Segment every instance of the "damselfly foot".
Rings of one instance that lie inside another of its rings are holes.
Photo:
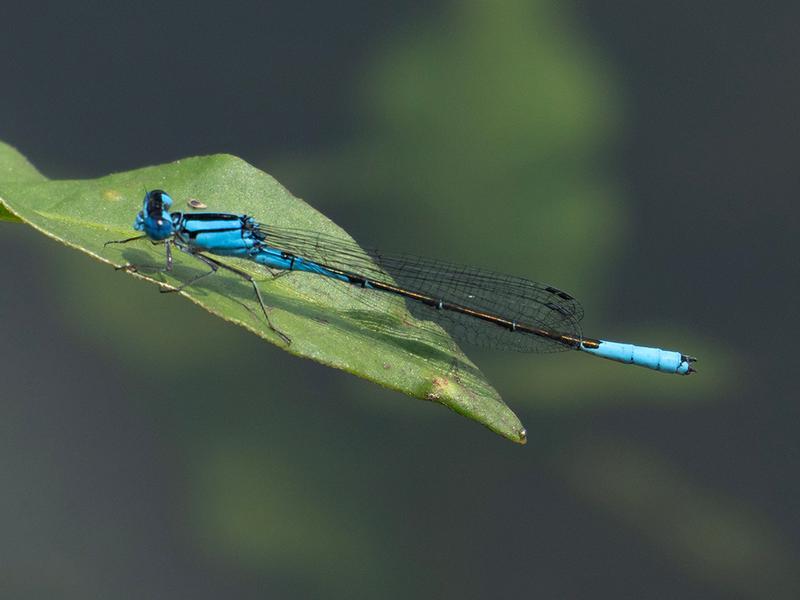
[[[125,264],[127,265],[116,266],[115,269],[117,271],[123,271],[131,273],[138,273],[142,271],[159,272],[167,272],[170,270],[165,267],[153,265],[143,265]]]

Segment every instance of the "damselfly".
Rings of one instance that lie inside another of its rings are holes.
[[[380,253],[328,235],[261,224],[251,216],[229,213],[194,213],[170,212],[172,198],[161,189],[145,193],[142,211],[136,217],[134,229],[144,234],[123,240],[111,241],[106,244],[125,243],[141,239],[164,243],[166,250],[165,271],[173,268],[172,245],[204,263],[209,269],[170,291],[180,291],[222,268],[252,283],[255,296],[270,328],[288,345],[291,339],[273,326],[259,288],[252,276],[209,255],[248,259],[282,273],[305,272],[360,288],[367,294],[391,294],[405,298],[410,304],[424,308],[424,318],[436,322],[457,341],[491,348],[530,352],[576,350],[620,362],[637,365],[663,372],[685,375],[695,371],[691,364],[696,359],[679,352],[583,337],[580,326],[583,310],[572,296],[554,287],[473,267],[464,267],[426,258]],[[138,267],[127,265],[132,271]]]

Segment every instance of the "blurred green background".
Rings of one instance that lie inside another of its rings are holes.
[[[553,283],[583,300],[586,334],[678,349],[700,356],[697,377],[670,377],[573,354],[536,356],[468,351],[527,426],[529,443],[521,448],[448,411],[289,355],[191,305],[60,246],[22,225],[0,223],[0,595],[4,598],[617,598],[621,597],[794,598],[800,595],[800,557],[798,412],[790,351],[798,323],[794,308],[797,223],[798,70],[797,4],[594,3],[541,0],[348,2],[141,3],[119,7],[97,2],[8,6],[0,27],[0,138],[16,146],[49,177],[91,177],[203,153],[231,152],[266,170],[365,244],[477,264]]]

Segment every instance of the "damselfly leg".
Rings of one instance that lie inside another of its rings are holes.
[[[175,288],[169,289],[161,289],[161,293],[179,292],[192,285],[202,279],[217,272],[219,268],[233,273],[247,281],[251,284],[266,321],[269,328],[284,341],[287,345],[291,345],[291,338],[275,327],[272,323],[262,296],[255,280],[252,276],[243,271],[216,260],[204,254],[192,250],[176,243],[176,245],[179,249],[207,265],[211,270],[197,276]]]
[[[171,272],[173,265],[173,259],[170,239],[163,241],[150,241],[154,245],[158,245],[163,243],[165,246],[165,267],[160,267],[153,265],[141,265],[127,264],[114,268],[117,270],[122,270],[132,272],[138,272],[144,270],[158,272]],[[104,247],[113,244],[125,244],[134,241],[147,238],[146,234],[122,240],[114,240],[105,242]]]
[[[145,233],[141,235],[121,240],[113,240],[104,242],[104,247],[113,244],[124,244],[141,239],[144,239],[148,237]]]

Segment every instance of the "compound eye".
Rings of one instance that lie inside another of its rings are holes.
[[[169,194],[162,190],[157,189],[150,192],[151,201],[157,204],[165,210],[168,210],[173,202]]]
[[[151,218],[160,217],[162,213],[168,210],[172,202],[172,200],[168,194],[161,190],[154,190],[149,192],[148,191],[146,211]]]

